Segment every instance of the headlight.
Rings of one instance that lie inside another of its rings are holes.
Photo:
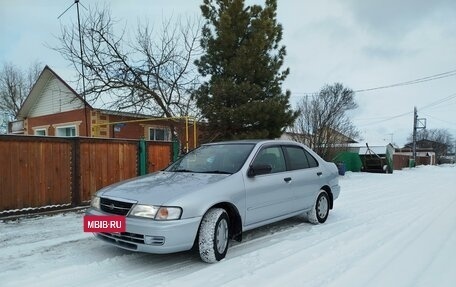
[[[178,207],[165,207],[145,205],[135,205],[131,211],[129,215],[137,217],[144,217],[153,219],[158,220],[175,220],[180,219],[181,213],[182,213],[182,209]]]
[[[160,207],[156,215],[155,219],[158,220],[175,220],[180,219],[182,211],[182,209],[178,207]]]
[[[130,210],[130,215],[133,216],[139,217],[154,218],[159,208],[157,206],[141,205],[135,205],[131,211]]]
[[[98,209],[100,209],[100,197],[96,196],[93,196],[91,200],[90,206],[93,208]]]

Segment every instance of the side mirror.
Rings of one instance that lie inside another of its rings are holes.
[[[256,165],[251,165],[249,168],[247,175],[249,177],[253,177],[259,175],[267,174],[271,173],[272,169],[272,166],[268,164],[260,164]]]

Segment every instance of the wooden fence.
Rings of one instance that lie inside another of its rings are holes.
[[[410,167],[410,161],[412,157],[411,155],[395,154],[393,156],[394,170],[400,170],[407,167]],[[417,156],[415,166],[422,165],[429,165],[433,164],[432,162],[432,158],[427,156]]]
[[[95,192],[103,187],[116,182],[137,176],[139,172],[138,157],[139,141],[133,140],[102,139],[88,138],[68,138],[0,135],[0,216],[38,209],[47,208],[58,208],[70,206],[77,206],[87,202]],[[145,169],[149,172],[157,171],[165,167],[172,161],[172,142],[145,142],[146,150]]]

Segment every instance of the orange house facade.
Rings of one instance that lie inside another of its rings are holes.
[[[190,150],[196,147],[198,143],[198,133],[196,120],[189,118],[157,118],[146,115],[93,108],[60,77],[50,68],[46,65],[18,113],[18,120],[9,124],[9,134],[15,134],[45,136],[72,137],[78,136],[84,137],[135,139],[143,139],[153,141],[171,141],[177,138],[183,151]]]

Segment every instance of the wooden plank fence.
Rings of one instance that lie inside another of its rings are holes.
[[[103,187],[119,181],[138,176],[138,140],[99,139],[93,138],[67,138],[23,136],[0,135],[0,216],[26,212],[43,209],[53,209],[86,204],[94,193]],[[146,142],[146,170],[153,172],[164,168],[172,161],[172,142]]]
[[[147,168],[149,172],[153,172],[158,171],[162,169],[170,164],[172,160],[172,147],[169,142],[155,142],[152,144],[149,143],[146,147],[148,160],[146,164],[147,164]]]
[[[71,178],[72,174],[71,165],[71,142],[58,139],[51,141],[28,141],[21,138],[17,140],[5,140],[2,136],[0,139],[0,211],[11,209],[20,209],[40,206],[57,205],[67,204],[71,203]],[[70,192],[60,192],[62,189]]]
[[[410,167],[410,159],[413,157],[409,155],[398,154],[394,154],[393,156],[394,170],[400,170],[404,168]],[[431,157],[423,156],[417,156],[416,159],[416,166],[421,165],[428,165],[432,164]]]

